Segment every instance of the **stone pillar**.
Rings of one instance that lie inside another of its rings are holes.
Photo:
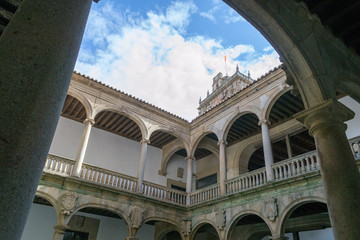
[[[326,195],[329,215],[335,239],[340,240],[360,239],[360,230],[359,226],[360,218],[360,175],[348,142],[347,138],[345,134],[346,126],[344,122],[354,117],[354,113],[349,109],[334,99],[330,99],[316,106],[299,113],[295,117],[307,127],[309,128],[309,133],[314,137],[319,157],[323,183]]]
[[[74,68],[92,1],[88,0],[23,0],[7,27],[0,37],[0,140],[0,206],[3,206],[0,212],[0,239],[21,239],[22,234],[51,143],[66,95]]]
[[[269,239],[274,240],[288,240],[288,237],[286,237],[282,235],[278,236],[270,236]]]
[[[268,120],[264,119],[259,122],[259,125],[261,125],[262,135],[263,146],[264,154],[265,165],[267,177],[267,181],[273,181],[274,179],[274,175],[272,167],[273,162],[274,163],[272,150],[270,136],[269,137],[269,132],[268,125],[270,125],[270,123]]]
[[[137,189],[137,192],[141,193],[142,191],[142,187],[144,176],[145,167],[146,163],[147,147],[150,142],[150,141],[146,139],[143,139],[140,141],[141,145],[141,151],[139,164],[138,169],[137,178],[138,176],[138,181],[136,189]]]
[[[82,165],[85,155],[91,130],[92,129],[92,125],[96,122],[93,119],[89,118],[87,118],[84,122],[85,125],[84,130],[82,136],[81,142],[78,150],[76,158],[76,162],[74,168],[72,172],[72,176],[76,177],[80,177],[81,169],[82,169]]]
[[[300,240],[299,233],[300,232],[294,232],[292,233],[293,239],[294,240]]]
[[[186,190],[187,195],[186,204],[189,205],[190,205],[190,194],[192,191],[192,186],[193,166],[193,160],[195,160],[191,157],[187,157],[186,159],[187,161],[187,173]]]
[[[289,135],[285,135],[286,146],[287,148],[288,158],[292,158],[293,156],[291,147]]]
[[[65,225],[55,225],[54,227],[55,231],[53,236],[53,240],[63,240],[65,231],[69,229],[69,227]]]
[[[226,182],[227,178],[226,160],[226,141],[222,140],[221,139],[218,143],[219,147],[219,171],[220,177],[219,175],[220,187],[220,194],[222,195],[226,194]]]

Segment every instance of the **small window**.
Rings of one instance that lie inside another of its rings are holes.
[[[63,240],[88,240],[89,236],[89,233],[73,231],[69,230],[64,233],[64,237]]]
[[[208,176],[197,180],[197,189],[200,189],[217,183],[217,175],[216,173],[212,175],[210,175]]]

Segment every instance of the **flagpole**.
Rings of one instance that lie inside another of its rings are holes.
[[[226,59],[226,55],[224,57],[225,63],[225,67],[226,77],[228,75],[227,70]]]

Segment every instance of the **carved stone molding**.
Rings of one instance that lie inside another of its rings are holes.
[[[144,209],[138,206],[134,206],[131,211],[130,218],[132,226],[132,228],[138,229],[142,225],[144,212]]]
[[[274,197],[269,197],[264,201],[265,209],[265,216],[271,220],[269,221],[275,221],[276,217],[278,216],[277,203],[276,204],[277,199]]]
[[[190,236],[192,225],[191,220],[189,219],[185,219],[183,220],[182,220],[181,224],[181,228],[182,232],[184,235],[185,236]]]
[[[215,213],[215,219],[214,217],[215,223],[216,225],[219,230],[224,230],[226,225],[226,210],[216,210]]]
[[[66,191],[63,195],[62,197],[61,204],[61,209],[63,214],[66,215],[70,215],[74,210],[76,206],[78,197],[78,194],[75,192]]]

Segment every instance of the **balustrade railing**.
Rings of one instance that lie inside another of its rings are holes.
[[[272,168],[274,172],[275,180],[281,180],[300,175],[315,171],[320,170],[320,168],[317,154],[316,150],[287,160],[282,161],[272,165]]]
[[[210,186],[209,186],[195,191],[191,193],[190,194],[190,203],[191,205],[203,202],[209,201],[215,199],[220,196],[219,185],[220,184],[215,184]]]
[[[186,198],[189,197],[190,201],[190,205],[194,205],[213,200],[220,197],[219,184],[212,185],[195,191],[190,194],[163,186],[144,181],[143,184],[141,194],[146,197],[155,199],[180,205],[186,205]],[[101,184],[121,190],[136,193],[137,178],[125,175],[88,164],[84,163],[80,173],[80,179],[98,184]],[[282,161],[272,165],[276,182],[320,170],[318,155],[316,150],[287,160]],[[243,174],[226,182],[226,194],[228,195],[259,187],[267,183],[265,167],[251,172]],[[76,161],[65,158],[49,154],[44,167],[44,172],[66,176],[71,176]],[[350,145],[355,159],[360,160],[360,136],[349,140]],[[356,161],[358,165],[360,169],[360,161]]]
[[[263,185],[267,183],[266,174],[265,168],[263,168],[243,174],[235,178],[228,180],[226,183],[227,194],[231,194],[239,192],[253,188]]]
[[[147,182],[144,181],[142,191],[143,195],[147,197],[165,201],[175,203],[181,205],[185,205],[186,203],[186,195],[188,195],[184,192],[173,189],[168,188],[163,186]]]
[[[49,154],[46,160],[43,171],[46,172],[54,173],[64,175],[71,175],[73,168],[75,164],[75,161],[61,157]]]

